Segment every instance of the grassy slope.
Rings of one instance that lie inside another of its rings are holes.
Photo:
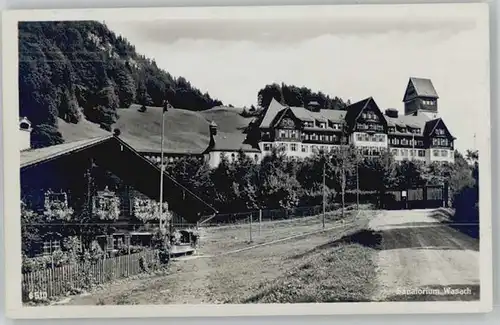
[[[220,132],[229,134],[238,132],[250,122],[252,118],[245,118],[239,115],[242,109],[225,107],[218,107],[205,111],[197,112],[180,109],[172,109],[165,114],[165,149],[172,151],[203,151],[207,146],[209,141],[208,124],[213,120],[218,126]],[[159,150],[161,138],[161,108],[155,107],[149,107],[145,113],[138,112],[139,105],[132,105],[129,109],[118,109],[119,118],[113,128],[119,128],[123,139],[129,143],[138,150]],[[103,130],[96,124],[83,120],[77,124],[72,124],[59,120],[59,128],[64,138],[68,142],[110,134]]]
[[[343,239],[365,228],[374,214],[370,211],[362,211],[359,215],[349,212],[342,227],[236,253],[219,255],[222,248],[214,244],[212,238],[224,238],[228,247],[239,246],[241,230],[249,226],[243,225],[220,229],[210,229],[200,241],[200,255],[217,255],[209,258],[199,258],[176,261],[171,264],[169,274],[145,279],[130,280],[125,283],[113,283],[95,291],[89,296],[75,297],[69,304],[73,305],[120,304],[171,304],[230,303],[330,301],[364,301],[370,298],[375,285],[375,267],[372,261],[373,249],[359,245],[346,243]],[[304,231],[303,220],[292,220],[287,225],[286,229],[277,231],[275,239]],[[316,223],[308,224],[311,229],[321,229],[321,222],[316,217]],[[274,223],[270,227],[274,229]]]

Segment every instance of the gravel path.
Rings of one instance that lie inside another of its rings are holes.
[[[478,241],[438,222],[429,215],[430,211],[420,210],[411,211],[386,211],[370,222],[369,226],[379,238],[380,250],[375,258],[375,263],[377,267],[377,280],[379,289],[373,300],[400,300],[404,301],[421,300],[474,300],[479,298],[479,245]]]

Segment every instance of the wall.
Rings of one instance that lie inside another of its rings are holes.
[[[19,132],[19,150],[21,151],[26,150],[31,148],[31,145],[30,140],[31,132],[28,130],[20,129]]]
[[[211,168],[216,168],[220,163],[221,159],[221,155],[225,156],[229,161],[230,162],[231,162],[237,159],[239,153],[236,151],[212,151],[208,154],[207,161],[208,163]],[[261,160],[262,156],[260,153],[256,152],[245,152],[246,156],[257,161],[259,163]]]
[[[388,138],[386,134],[382,133],[369,134],[369,137],[372,138],[376,135],[379,136],[381,135],[385,137],[383,141],[375,141],[371,140],[367,141],[362,140],[358,140],[357,137],[358,134],[363,135],[367,133],[359,132],[354,132],[354,133],[350,135],[350,137],[349,142],[354,144],[357,147],[370,147],[383,148],[387,148],[388,146]]]
[[[292,157],[303,158],[312,157],[316,151],[313,146],[319,150],[323,147],[325,151],[329,152],[339,147],[339,145],[325,144],[315,144],[296,142],[289,142],[278,141],[274,142],[263,142],[259,143],[260,150],[262,151],[262,155],[270,155],[272,151],[271,150],[267,151],[264,150],[264,145],[268,143],[272,149],[273,146],[278,147],[284,145],[286,149],[285,151],[286,155]],[[292,151],[292,144],[296,145],[296,151]],[[302,151],[303,146],[306,151]]]
[[[393,149],[398,149],[398,154],[393,156],[396,161],[401,161],[406,159],[411,160],[412,159],[422,161],[427,163],[436,162],[445,162],[445,161],[453,163],[454,161],[454,151],[447,149],[425,149],[425,157],[419,157],[417,151],[415,156],[411,156],[410,153],[411,148],[391,148],[391,153]],[[408,149],[408,156],[403,156],[400,149]],[[433,150],[439,150],[440,152],[439,156],[434,156]],[[441,156],[441,150],[446,150],[446,156]],[[418,148],[414,150],[419,150]]]

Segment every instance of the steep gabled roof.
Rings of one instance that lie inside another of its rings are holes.
[[[20,152],[20,158],[21,168],[59,158],[65,155],[68,155],[78,151],[84,150],[89,147],[102,143],[108,140],[114,136],[110,134],[110,135],[98,137],[56,145],[51,146],[42,148],[25,150]]]
[[[158,190],[160,186],[160,180],[161,170],[154,164],[142,156],[127,143],[118,137],[112,135],[97,138],[67,143],[44,148],[30,150],[21,152],[21,164],[20,168],[21,174],[28,173],[38,167],[43,168],[53,163],[69,162],[64,160],[80,154],[84,157],[90,153],[97,164],[110,171],[120,178],[127,181],[135,188],[148,197],[158,200]],[[211,214],[218,213],[215,209],[164,171],[163,194],[163,199],[168,202],[171,210],[182,216],[187,220],[195,222],[201,218],[201,214]],[[79,155],[74,157],[73,159],[80,159]]]
[[[411,77],[409,80],[408,85],[406,89],[403,101],[404,102],[411,99],[416,97],[439,98],[437,93],[430,79],[423,78]]]
[[[209,146],[204,152],[205,153],[217,151],[222,152],[236,152],[241,150],[245,152],[253,152],[257,153],[261,151],[259,148],[254,146],[247,141],[247,135],[242,132],[236,133],[228,133],[218,132],[214,137],[214,147]]]
[[[398,126],[408,127],[416,129],[420,129],[419,135],[425,134],[425,129],[430,118],[423,114],[418,115],[400,115],[397,117],[391,117],[384,115],[388,125],[393,126],[399,125]],[[396,131],[395,134],[402,135],[409,135],[413,134],[409,132],[403,133]]]
[[[454,139],[456,138],[451,134],[451,133],[446,125],[442,119],[443,118],[437,118],[427,122],[425,129],[425,135],[431,135],[436,128],[437,128],[439,124],[442,124],[447,134]]]
[[[280,111],[286,107],[281,104],[277,101],[277,100],[273,98],[270,103],[261,122],[260,127],[263,128],[267,128],[271,127],[272,122]]]
[[[368,97],[368,98],[362,100],[354,103],[348,106],[347,109],[346,120],[351,121],[353,121],[358,117],[368,104],[373,99],[372,97]]]

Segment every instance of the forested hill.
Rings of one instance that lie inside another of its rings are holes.
[[[314,92],[309,88],[292,85],[272,83],[267,85],[258,91],[258,95],[259,107],[267,108],[273,98],[285,105],[299,107],[305,107],[309,101],[317,101],[321,109],[345,110],[350,103],[348,99],[345,103],[340,97],[330,97],[330,95],[325,94],[320,91],[318,92]]]
[[[116,35],[103,24],[95,21],[71,22],[24,22],[19,24],[19,85],[20,115],[28,117],[32,121],[34,128],[32,136],[33,146],[40,147],[64,142],[57,126],[58,117],[68,122],[77,123],[84,117],[108,130],[118,117],[117,109],[126,109],[133,103],[155,106],[161,106],[165,98],[175,107],[193,110],[205,110],[223,104],[219,100],[211,98],[209,94],[201,92],[182,77],[175,78],[167,72],[157,67],[155,62],[137,53],[134,47],[125,39]]]

